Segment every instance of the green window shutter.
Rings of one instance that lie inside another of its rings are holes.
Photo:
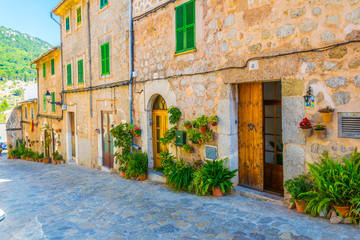
[[[47,64],[43,63],[43,78],[47,77],[46,76],[46,65]]]
[[[25,107],[25,118],[27,118],[27,107]]]
[[[77,8],[76,12],[77,10],[77,24],[80,24],[82,20],[81,11],[81,7]]]
[[[175,9],[176,19],[176,53],[184,52],[189,50],[196,49],[195,38],[195,1],[193,0],[179,6]]]
[[[46,112],[46,97],[44,93],[43,96],[43,111]]]
[[[55,108],[55,102],[54,104],[55,100],[55,92],[52,92],[51,95],[52,109],[52,111],[54,114],[56,109]]]
[[[54,59],[51,59],[51,75],[54,75],[55,74],[55,70]]]
[[[66,31],[69,31],[70,29],[70,20],[68,16],[66,19]]]
[[[71,69],[72,71],[71,67],[71,64],[68,64],[67,67],[67,85],[72,85],[72,74]]]
[[[78,63],[78,83],[83,83],[84,81],[83,65],[83,60],[79,60]]]
[[[101,45],[101,74],[104,75],[110,74],[110,52],[109,43],[104,43],[106,44]]]
[[[31,119],[34,120],[34,108],[32,106],[31,111]]]
[[[108,0],[100,0],[100,9],[101,9],[107,5],[108,4]]]

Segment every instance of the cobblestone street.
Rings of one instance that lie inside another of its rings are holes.
[[[8,160],[3,156],[0,160],[0,206],[7,214],[5,220],[0,223],[0,240],[21,239],[139,239],[295,239],[358,239],[360,230],[355,225],[331,225],[328,220],[313,218],[288,210],[286,206],[237,196],[228,196],[216,199],[211,197],[199,197],[185,193],[174,193],[165,186],[148,182],[139,182],[124,180],[118,175],[74,165],[57,165],[28,162],[21,160]]]

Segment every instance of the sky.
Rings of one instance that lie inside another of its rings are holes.
[[[57,4],[61,0],[0,0],[0,26],[4,26],[4,27],[19,31],[41,39],[48,42],[52,45],[55,46],[60,44],[60,30],[59,25],[54,22],[50,17],[50,12]]]

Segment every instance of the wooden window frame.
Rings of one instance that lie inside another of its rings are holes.
[[[78,61],[78,83],[84,83],[84,78],[83,63],[83,59],[82,59]]]
[[[195,50],[196,48],[196,11],[195,0],[192,0],[180,5],[175,8],[175,34],[176,44],[175,48],[176,48],[175,54],[183,53],[188,51]],[[193,27],[194,29],[194,37],[193,42],[194,40],[194,46],[190,46],[190,47],[187,46],[188,38],[186,33],[186,29]],[[189,24],[186,23],[187,16],[187,12],[186,8],[188,4],[193,4],[193,22]],[[181,49],[178,48],[178,42],[179,34],[183,33],[183,48]],[[179,15],[182,8],[182,15],[183,13],[182,20],[183,20],[182,27],[178,27],[178,13]]]
[[[110,43],[108,42],[104,44],[103,43],[100,47],[100,51],[101,69],[101,75],[104,76],[110,74],[111,70],[110,65]]]

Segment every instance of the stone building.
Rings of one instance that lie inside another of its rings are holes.
[[[324,150],[337,157],[349,154],[359,143],[359,97],[360,78],[358,71],[360,64],[359,56],[360,2],[347,0],[302,1],[298,0],[282,1],[267,1],[250,0],[246,1],[224,0],[193,1],[185,0],[172,1],[160,0],[134,0],[134,45],[135,69],[138,73],[134,89],[134,99],[135,121],[143,130],[140,146],[149,153],[149,167],[157,167],[155,150],[158,143],[157,134],[167,128],[166,124],[158,129],[156,125],[162,125],[164,121],[155,104],[160,98],[168,106],[177,106],[182,112],[181,122],[185,120],[193,120],[202,115],[217,115],[219,119],[218,126],[211,128],[215,133],[215,140],[206,144],[194,145],[195,154],[188,156],[181,148],[169,147],[172,152],[190,161],[205,158],[205,145],[217,147],[217,158],[229,158],[230,169],[240,168],[236,182],[255,189],[283,194],[283,181],[306,171],[306,162],[314,162]],[[318,109],[328,106],[336,108],[331,122],[326,124],[326,139],[318,139],[314,133],[310,138],[305,138],[298,125],[305,116],[314,124],[323,121]],[[314,107],[306,108],[304,98],[307,94],[314,97]],[[162,108],[164,115],[167,122],[166,108]]]
[[[53,152],[58,151],[63,156],[65,156],[65,149],[63,146],[63,121],[62,100],[62,96],[61,92],[62,88],[61,59],[61,51],[60,47],[55,47],[36,58],[30,63],[36,65],[38,81],[37,82],[38,95],[36,104],[34,106],[36,113],[36,120],[34,124],[36,125],[36,130],[34,134],[37,136],[38,145],[37,150],[43,152],[45,149],[43,149],[45,136],[50,135],[52,140],[49,149],[46,149],[47,155],[48,153],[50,157]],[[49,130],[45,130],[45,126],[49,126]],[[27,136],[24,134],[24,141]]]
[[[73,160],[78,164],[106,170],[114,168],[113,145],[113,140],[109,132],[112,127],[121,121],[129,121],[129,115],[128,84],[129,80],[128,71],[128,31],[129,27],[128,16],[128,1],[87,0],[62,0],[51,12],[60,17],[61,33],[63,84],[63,102],[66,107],[64,114],[64,133],[67,156],[67,160]]]

